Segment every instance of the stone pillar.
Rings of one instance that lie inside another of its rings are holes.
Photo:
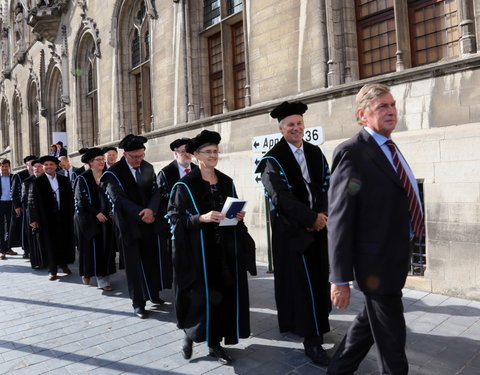
[[[476,40],[480,40],[480,0],[473,0],[473,7],[474,11],[473,12],[474,16],[475,28],[475,32]]]
[[[344,1],[343,22],[345,57],[344,80],[345,83],[355,81],[359,79],[358,49],[357,36],[355,2],[347,0],[348,1]]]
[[[344,45],[343,40],[343,28],[342,8],[343,2],[336,0],[326,0],[326,14],[328,42],[328,62],[327,60],[328,69],[327,78],[328,82],[328,86],[334,86],[343,83],[343,77],[341,73],[344,65],[343,56]],[[340,3],[340,9],[338,8]]]
[[[308,32],[315,36],[309,39],[312,44],[311,53],[311,80],[312,88],[318,88],[327,87],[327,49],[328,44],[327,35],[326,14],[325,3],[321,1],[314,2],[309,2],[307,8],[309,23],[307,27]]]
[[[475,53],[476,51],[476,40],[474,32],[475,29],[474,20],[473,4],[472,0],[457,0],[458,14],[460,34],[460,51],[461,55]],[[478,1],[476,5],[478,9]]]
[[[394,0],[394,11],[396,35],[397,50],[396,53],[396,71],[402,71],[411,67],[412,66],[411,59],[410,37],[409,30],[408,9],[408,5],[406,1],[402,0]]]

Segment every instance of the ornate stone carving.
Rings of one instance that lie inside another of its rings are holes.
[[[99,37],[100,33],[99,28],[98,30],[97,24],[92,18],[87,16],[86,11],[86,7],[82,7],[83,11],[81,15],[82,19],[82,29],[79,34],[83,34],[86,30],[90,31],[94,41],[94,55],[99,58],[101,58],[101,53],[100,48],[101,38]]]
[[[52,42],[56,39],[60,24],[62,13],[66,12],[70,3],[69,0],[38,0],[35,7],[29,10],[28,23],[32,28],[32,30],[39,40],[45,39],[50,42]]]
[[[26,18],[26,12],[22,4],[18,2],[15,8],[15,17],[13,23],[13,32],[14,54],[14,59],[19,63],[23,63],[25,58],[27,47],[25,40]]]
[[[3,76],[7,79],[9,79],[11,70],[10,67],[10,53],[9,34],[9,30],[6,26],[1,29],[0,44],[0,55],[1,71]]]

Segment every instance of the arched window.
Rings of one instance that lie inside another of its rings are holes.
[[[88,32],[83,35],[80,41],[76,61],[76,73],[78,125],[78,148],[87,147],[91,147],[99,143],[98,105],[97,61],[97,57],[95,53],[95,43],[92,35]]]
[[[121,85],[120,106],[125,127],[125,132],[138,134],[151,131],[153,119],[152,114],[151,81],[150,66],[151,44],[150,18],[145,1],[125,0],[122,6],[118,19],[120,64],[121,68],[120,85]]]
[[[136,106],[136,124],[139,133],[144,133],[151,130],[151,99],[150,76],[150,53],[149,20],[146,11],[145,3],[142,0],[135,14],[131,31],[131,66],[130,73],[134,81]]]
[[[9,135],[9,123],[10,125],[9,119],[8,106],[6,101],[5,98],[2,98],[0,108],[1,134],[2,138],[2,151],[6,149],[9,145],[10,144]]]
[[[66,117],[65,103],[63,99],[63,81],[61,71],[53,64],[48,68],[47,75],[47,87],[46,91],[47,95],[47,112],[48,134],[50,138],[53,132],[66,132],[66,126],[65,115]],[[51,142],[56,142],[56,139],[51,138]]]
[[[14,165],[21,165],[23,162],[23,152],[22,129],[22,108],[20,96],[16,94],[13,100],[12,112],[13,114],[14,138],[14,148],[13,152],[14,158]]]
[[[29,87],[28,98],[29,129],[30,149],[30,154],[35,155],[40,155],[40,146],[39,117],[38,94],[38,89],[36,81],[32,81]]]

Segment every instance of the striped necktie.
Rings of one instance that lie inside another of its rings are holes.
[[[310,189],[309,184],[311,181],[310,176],[308,172],[308,168],[306,162],[303,151],[301,148],[297,148],[295,152],[297,161],[300,167],[303,179],[307,189],[308,193],[308,198],[310,203],[310,207],[312,207],[313,198]]]
[[[392,140],[388,140],[386,143],[392,155],[393,161],[398,175],[406,192],[408,200],[409,207],[410,219],[412,227],[414,233],[417,238],[421,238],[424,230],[424,222],[423,213],[421,209],[420,204],[414,189],[410,180],[406,172],[402,163],[400,162],[395,143]]]

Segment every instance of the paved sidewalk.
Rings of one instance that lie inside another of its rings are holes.
[[[315,366],[303,354],[301,340],[293,336],[279,334],[277,324],[273,294],[273,279],[264,266],[259,266],[259,275],[250,279],[251,323],[252,337],[228,349],[234,360],[233,366],[223,366],[209,356],[206,344],[196,344],[191,361],[184,360],[179,351],[183,334],[176,328],[171,303],[152,310],[150,319],[141,320],[133,315],[125,284],[123,271],[117,272],[113,279],[114,292],[103,292],[95,287],[82,285],[76,267],[72,267],[74,274],[70,276],[59,274],[59,281],[48,281],[45,271],[31,270],[29,262],[18,256],[8,256],[8,260],[0,261],[0,374],[117,374],[246,374],[251,375],[292,374],[325,374],[325,369]],[[407,346],[411,374],[451,375],[456,374],[480,374],[480,302],[466,300],[405,289],[404,299],[408,329]],[[327,349],[339,342],[349,324],[361,306],[361,294],[354,292],[351,307],[346,310],[334,310],[331,316],[332,331],[325,338]],[[377,374],[374,348],[356,374]],[[167,292],[162,296],[168,301],[172,300],[172,293]]]

